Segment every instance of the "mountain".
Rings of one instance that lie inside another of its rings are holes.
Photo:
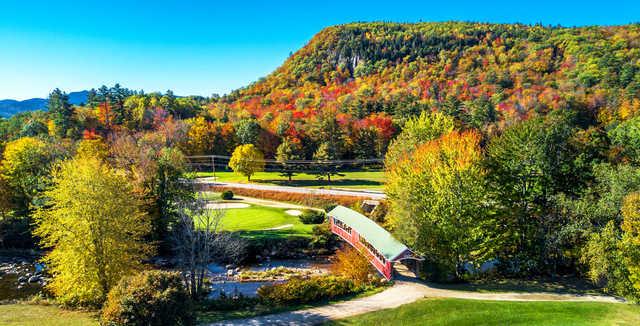
[[[275,71],[257,82],[233,92],[217,105],[223,109],[227,106],[269,121],[289,120],[294,127],[305,123],[322,111],[330,110],[342,115],[342,121],[362,120],[373,115],[386,114],[399,122],[424,110],[439,110],[454,116],[461,123],[483,129],[506,126],[514,121],[565,108],[576,107],[605,123],[627,118],[640,110],[640,24],[570,28],[538,25],[445,22],[441,23],[355,23],[329,27],[314,36],[306,45],[291,56]]]
[[[0,100],[0,116],[5,117],[9,117],[19,112],[38,110],[46,108],[47,100],[40,98],[27,99],[29,100],[20,101],[12,100],[13,99]]]
[[[47,100],[42,98],[34,98],[26,100],[20,101],[10,99],[0,100],[0,116],[5,117],[9,117],[19,112],[38,110],[46,110]],[[79,105],[84,104],[87,100],[88,93],[87,89],[82,91],[68,93],[69,101],[72,105]]]

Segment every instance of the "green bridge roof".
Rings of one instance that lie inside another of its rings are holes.
[[[386,259],[391,261],[408,249],[406,246],[394,238],[390,233],[373,221],[365,216],[351,209],[341,206],[337,206],[327,214],[328,215],[348,225],[382,254]]]

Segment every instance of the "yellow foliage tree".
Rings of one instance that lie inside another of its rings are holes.
[[[190,120],[190,127],[187,136],[187,152],[193,155],[202,155],[210,153],[213,148],[213,143],[215,136],[213,129],[210,123],[206,121],[204,117],[198,117]]]
[[[264,170],[264,154],[252,144],[246,144],[236,147],[228,164],[236,173],[239,173],[247,177],[247,181],[250,181],[250,177],[257,172]]]
[[[43,141],[39,139],[31,137],[25,137],[7,143],[3,154],[4,158],[0,167],[0,172],[3,178],[12,189],[17,203],[20,209],[28,209],[32,198],[43,188],[44,178],[48,177],[49,167],[52,155],[48,145]]]
[[[47,286],[64,304],[89,306],[101,304],[109,291],[123,276],[128,275],[139,268],[140,262],[150,251],[150,247],[142,242],[143,238],[150,231],[150,223],[140,208],[140,203],[132,191],[132,187],[123,173],[110,167],[95,157],[79,157],[61,163],[53,173],[53,188],[44,194],[49,201],[47,207],[38,210],[35,215],[36,225],[35,234],[41,237],[41,243],[44,247],[53,249],[43,258],[54,278]]]
[[[99,138],[95,139],[86,139],[82,140],[77,144],[76,151],[76,157],[95,157],[101,160],[103,160],[107,158],[109,151],[108,146]]]
[[[637,296],[640,296],[640,193],[636,192],[626,196],[623,203],[622,210],[623,220],[621,224],[621,228],[623,232],[621,247],[624,254],[624,262],[629,272],[629,280]]]
[[[369,262],[362,252],[348,245],[337,251],[333,258],[333,262],[331,266],[331,271],[336,274],[342,276],[351,280],[358,286],[362,285],[368,282],[370,273],[372,269]]]

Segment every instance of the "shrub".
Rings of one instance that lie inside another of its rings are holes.
[[[213,299],[209,299],[202,301],[199,305],[198,310],[206,312],[212,312],[216,313],[220,311],[237,311],[243,309],[253,309],[260,304],[260,299],[253,297],[246,297],[240,293],[236,295],[229,295],[222,291],[217,298]]]
[[[304,224],[320,224],[324,222],[325,218],[325,213],[321,211],[311,210],[307,209],[309,210],[304,210],[302,214],[299,217],[300,221]]]
[[[338,240],[337,236],[332,233],[329,226],[329,223],[325,222],[325,223],[319,225],[315,225],[312,230],[311,240],[309,244],[310,248],[318,250],[322,254],[326,253],[333,248],[337,244]]]
[[[221,197],[224,200],[229,200],[233,199],[234,195],[234,193],[230,190],[226,190],[222,192]]]
[[[178,273],[158,271],[146,271],[133,276],[124,278],[109,292],[107,300],[102,310],[102,325],[193,325],[195,321],[191,301]]]
[[[328,204],[324,206],[324,210],[327,214],[328,213],[336,207],[339,205],[332,203],[330,204]]]
[[[282,305],[307,303],[340,297],[358,292],[363,288],[357,288],[351,280],[342,277],[330,276],[317,276],[306,279],[298,278],[293,278],[285,283],[261,286],[257,291],[258,296],[264,303],[272,305]]]
[[[351,280],[358,286],[364,285],[369,283],[369,276],[372,270],[369,262],[362,252],[350,246],[345,246],[337,251],[333,258],[333,262],[331,266],[332,272],[338,275]]]

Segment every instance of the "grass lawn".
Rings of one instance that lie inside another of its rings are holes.
[[[383,171],[351,171],[347,172],[342,172],[343,176],[333,176],[330,183],[325,180],[318,180],[316,175],[303,173],[295,175],[290,183],[286,177],[280,176],[280,172],[259,172],[252,176],[251,182],[256,183],[274,185],[304,187],[310,187],[314,188],[323,187],[359,189],[381,190],[384,185],[385,179]],[[246,177],[230,171],[216,172],[217,180],[221,182],[247,183]],[[197,172],[196,177],[213,177],[213,172]]]
[[[65,310],[55,306],[36,305],[24,304],[9,304],[7,305],[0,305],[0,325],[7,326],[59,326],[70,326],[99,325],[95,315],[90,313],[85,312]]]
[[[222,221],[222,226],[224,230],[231,231],[236,231],[245,238],[285,238],[295,236],[308,237],[311,233],[313,225],[306,225],[300,222],[299,218],[285,213],[287,209],[281,208],[275,208],[255,205],[251,205],[247,208],[236,208],[226,209],[226,213]],[[290,224],[293,226],[276,230],[266,230],[274,228]]]
[[[426,299],[394,309],[379,311],[328,323],[327,325],[564,325],[640,325],[640,307],[635,305],[586,302],[518,302],[451,299]]]

